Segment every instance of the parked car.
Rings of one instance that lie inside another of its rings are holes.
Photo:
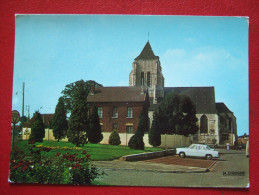
[[[182,158],[187,157],[185,156],[200,157],[204,157],[209,160],[213,158],[218,158],[219,156],[218,151],[216,151],[208,146],[209,145],[197,144],[193,144],[188,147],[184,148],[176,148],[176,154],[177,154]]]

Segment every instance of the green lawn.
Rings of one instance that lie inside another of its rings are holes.
[[[42,143],[37,143],[35,144],[36,146],[41,145],[44,147],[48,146],[49,147],[60,147],[57,149],[53,149],[52,148],[50,152],[42,152],[43,156],[50,157],[54,157],[58,153],[64,154],[68,152],[68,153],[72,154],[77,153],[79,156],[83,156],[82,151],[85,150],[87,151],[87,154],[91,155],[91,160],[112,160],[127,155],[143,153],[148,152],[160,151],[163,149],[159,148],[154,148],[146,147],[145,150],[133,150],[126,146],[116,146],[100,144],[87,144],[83,147],[78,147],[78,149],[72,149],[76,146],[71,143],[67,142],[45,141]],[[21,148],[28,156],[29,152],[27,148],[28,144],[28,141],[18,141],[17,146]],[[81,149],[83,150],[78,150]]]

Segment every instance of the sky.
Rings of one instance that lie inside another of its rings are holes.
[[[215,86],[216,102],[224,102],[235,115],[237,119],[238,135],[248,134],[249,124],[248,111],[249,107],[248,96],[248,32],[249,26],[248,19],[244,17],[214,17],[192,16],[151,16],[129,15],[16,15],[14,74],[13,87],[13,100],[12,109],[22,112],[22,83],[25,82],[25,116],[29,115],[26,106],[30,106],[30,117],[37,109],[42,113],[54,113],[56,105],[66,85],[79,80],[94,80],[104,86],[129,86],[129,76],[134,59],[139,55],[148,40],[155,54],[160,57],[162,70],[165,80],[165,87],[192,87]]]

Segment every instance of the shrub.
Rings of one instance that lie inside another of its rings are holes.
[[[90,116],[90,125],[88,133],[88,141],[91,143],[98,143],[102,141],[103,137],[102,130],[101,132],[101,127],[99,119],[97,107],[95,106],[94,105],[92,112]]]
[[[90,155],[87,154],[85,150],[81,152],[86,156],[79,158],[76,156],[79,154],[71,154],[67,153],[63,155],[57,153],[55,158],[51,158],[47,157],[43,158],[42,155],[43,152],[48,152],[52,149],[46,147],[44,148],[36,148],[35,145],[30,145],[29,148],[30,152],[30,156],[25,156],[24,152],[15,147],[11,154],[10,175],[10,181],[17,183],[35,183],[48,184],[83,184],[87,185],[91,184],[94,179],[103,175],[105,173],[99,173],[97,169],[90,165]]]
[[[144,150],[144,146],[143,137],[141,136],[133,135],[130,139],[128,145],[131,149],[140,150]]]
[[[29,139],[29,141],[43,142],[43,138],[45,137],[45,128],[43,122],[39,119],[38,119],[33,123],[32,127],[31,132]]]
[[[161,133],[159,123],[159,117],[157,113],[155,112],[153,116],[154,116],[153,119],[152,125],[148,135],[149,139],[149,144],[155,147],[160,146],[161,144]]]
[[[121,144],[120,137],[117,131],[115,130],[110,134],[109,139],[109,144],[112,145],[120,145]]]

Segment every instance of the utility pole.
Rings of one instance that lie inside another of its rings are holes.
[[[25,93],[24,95],[25,86],[25,82],[23,82],[23,90],[22,94],[23,94],[22,107],[22,117],[24,117],[24,97]]]
[[[28,105],[26,105],[26,109],[28,114],[27,123],[29,121],[30,117],[30,106]]]

